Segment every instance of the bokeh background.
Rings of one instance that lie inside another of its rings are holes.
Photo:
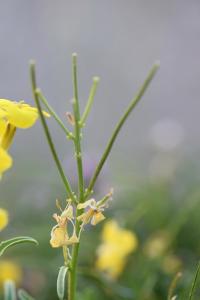
[[[40,0],[30,1],[21,0],[15,1],[0,1],[0,39],[1,43],[0,58],[0,83],[1,97],[16,100],[23,99],[33,104],[29,79],[28,63],[32,57],[37,61],[38,82],[44,93],[64,121],[66,112],[71,110],[70,100],[72,96],[71,63],[71,52],[78,52],[78,63],[79,91],[82,110],[87,99],[93,76],[98,75],[101,79],[93,108],[84,131],[84,155],[85,175],[88,180],[118,119],[144,79],[149,69],[156,59],[161,61],[161,67],[143,99],[125,125],[97,184],[96,194],[102,196],[111,185],[115,188],[115,195],[112,207],[108,213],[108,218],[115,218],[118,222],[136,233],[138,237],[139,244],[136,254],[130,257],[130,263],[112,289],[103,277],[103,282],[100,286],[89,276],[82,276],[80,280],[81,299],[93,299],[92,293],[108,299],[161,299],[166,296],[170,280],[178,270],[168,272],[162,269],[161,257],[166,254],[159,254],[159,259],[146,258],[144,249],[146,241],[163,230],[173,235],[173,241],[166,255],[173,255],[179,262],[184,275],[179,293],[187,293],[200,254],[199,233],[200,197],[198,196],[200,172],[199,160],[200,62],[199,58],[200,48],[200,2],[196,0],[160,1],[156,0],[110,1],[63,1]],[[37,249],[29,246],[19,247],[6,254],[5,259],[16,262],[22,269],[22,279],[19,283],[40,299],[50,299],[55,291],[55,280],[58,268],[62,263],[59,252],[49,247],[49,233],[53,224],[51,216],[55,209],[55,199],[59,198],[64,201],[66,196],[46,142],[39,122],[29,130],[18,132],[11,150],[14,160],[14,167],[6,173],[1,183],[1,206],[10,210],[10,225],[1,235],[8,237],[18,234],[32,235],[39,240],[40,245]],[[49,125],[61,159],[72,182],[76,185],[76,175],[71,146],[53,120],[49,120]],[[93,231],[88,228],[81,254],[81,263],[88,268],[94,268],[95,250],[100,240],[101,225]],[[88,282],[92,287],[91,291],[84,291]],[[131,211],[134,215],[126,216]]]

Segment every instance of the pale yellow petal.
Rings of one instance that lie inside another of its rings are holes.
[[[61,217],[65,217],[69,219],[73,219],[73,207],[74,206],[70,205],[66,208],[68,209],[66,209],[62,212]]]
[[[84,213],[77,217],[77,220],[80,221],[81,221],[85,224],[89,223],[94,213],[95,212],[91,209],[88,210],[88,211]]]
[[[96,202],[95,199],[92,199],[88,200],[83,203],[78,204],[77,209],[82,209],[93,206],[96,206]]]
[[[95,212],[92,218],[91,223],[93,225],[97,225],[97,224],[105,219],[105,216],[100,212]]]
[[[53,248],[63,247],[61,246],[66,245],[67,239],[68,241],[68,236],[67,236],[65,228],[60,227],[56,225],[52,230],[51,234],[51,238],[50,243]]]
[[[76,235],[75,230],[73,234],[68,240],[67,239],[66,245],[71,245],[79,242],[79,240],[77,236]]]

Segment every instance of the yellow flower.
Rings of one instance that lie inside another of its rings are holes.
[[[18,128],[24,128],[22,129],[28,128],[34,125],[34,124],[38,118],[38,109],[27,104],[22,101],[18,102],[11,101],[6,99],[0,99],[0,133],[1,145],[4,149],[8,149],[11,143],[15,133],[17,127]],[[43,112],[45,116],[49,117],[49,114],[45,112]]]
[[[1,231],[7,226],[8,222],[8,212],[4,209],[0,208],[0,231]]]
[[[95,199],[91,199],[82,203],[78,204],[77,209],[83,209],[88,208],[88,210],[79,216],[78,215],[77,220],[82,221],[83,225],[88,224],[90,221],[92,225],[97,225],[97,224],[105,219],[105,217],[102,212],[103,212],[106,207],[108,206],[106,202],[107,202],[108,199],[112,197],[113,193],[113,189],[111,189],[109,193],[101,200],[97,202],[96,201]]]
[[[51,232],[51,238],[50,243],[53,248],[55,248],[72,245],[72,244],[80,242],[76,235],[74,223],[72,222],[73,216],[73,209],[72,205],[69,204],[60,216],[56,214],[53,215],[53,217],[56,221],[58,224],[55,226],[53,228]],[[69,221],[70,222],[71,222],[73,226],[73,233],[71,237],[69,237],[67,229]]]
[[[35,108],[27,104],[22,101],[18,102],[11,101],[6,99],[0,99],[0,177],[3,172],[10,168],[12,164],[12,160],[8,153],[4,151],[8,150],[12,142],[17,128],[22,128],[24,129],[33,126],[36,121],[38,117],[38,110]],[[51,116],[45,112],[42,113],[47,116]]]
[[[18,286],[22,280],[22,271],[20,267],[15,263],[10,261],[5,260],[1,260],[0,263],[0,286],[2,287],[4,282],[7,280],[11,280],[15,282]]]
[[[1,174],[12,166],[12,159],[10,155],[2,148],[0,146],[0,177],[1,179]]]
[[[131,231],[120,228],[116,221],[112,220],[105,224],[103,230],[102,235],[102,239],[103,243],[98,247],[97,252],[97,257],[96,266],[100,271],[104,271],[109,278],[115,279],[121,274],[125,266],[127,257],[128,255],[136,250],[138,245],[138,240],[135,234]]]

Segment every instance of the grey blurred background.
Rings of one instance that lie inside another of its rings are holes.
[[[79,91],[82,109],[86,101],[93,75],[99,75],[101,80],[91,114],[84,132],[84,150],[87,156],[97,159],[104,148],[114,125],[144,79],[153,62],[158,59],[161,61],[161,68],[146,94],[124,127],[112,154],[111,167],[117,172],[128,172],[141,170],[145,172],[156,151],[166,152],[171,151],[178,157],[191,156],[199,151],[200,74],[200,1],[196,0],[187,1],[181,0],[160,1],[156,0],[98,1],[87,0],[83,1],[22,0],[14,1],[0,1],[0,40],[1,44],[0,57],[0,84],[1,98],[7,98],[15,100],[23,99],[33,104],[29,80],[28,63],[32,57],[37,61],[38,82],[49,101],[64,120],[66,111],[71,111],[70,100],[72,96],[71,71],[71,52],[77,52],[79,61]],[[12,153],[15,158],[15,167],[9,172],[18,175],[22,166],[28,169],[34,164],[35,169],[42,168],[50,173],[57,174],[53,164],[39,121],[35,127],[23,132],[19,130],[12,149]],[[52,119],[49,123],[61,158],[68,160],[71,154],[71,146],[65,139]],[[155,164],[160,164],[158,159]]]

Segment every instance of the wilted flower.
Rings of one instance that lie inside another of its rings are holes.
[[[75,227],[73,221],[73,208],[71,204],[68,204],[68,205],[65,209],[61,214],[60,216],[56,214],[53,215],[53,218],[56,220],[57,224],[58,225],[54,226],[51,232],[51,238],[50,243],[53,248],[55,248],[72,245],[72,244],[80,242],[77,236],[76,235]],[[69,237],[68,230],[69,221],[73,226],[73,233],[71,237]]]
[[[91,199],[83,203],[78,204],[77,209],[83,209],[88,208],[88,210],[82,214],[77,218],[78,220],[83,222],[83,224],[88,224],[90,221],[92,225],[96,225],[97,224],[105,219],[105,217],[102,213],[107,206],[107,200],[112,197],[113,193],[113,189],[111,189],[111,191],[101,200],[97,202],[96,201],[95,199]]]
[[[22,280],[22,271],[19,265],[11,261],[5,260],[1,260],[0,263],[0,286],[3,287],[3,285],[6,280],[10,280],[14,281],[18,286]]]
[[[97,257],[96,266],[100,271],[104,271],[107,275],[109,277],[113,279],[117,278],[122,272],[126,263],[127,257],[128,255],[137,249],[138,244],[138,240],[135,234],[128,230],[123,229],[118,225],[116,221],[112,220],[107,222],[104,226],[102,234],[102,239],[103,243],[98,247],[97,252]]]
[[[7,226],[8,222],[8,212],[4,209],[0,208],[0,231],[1,231]]]

